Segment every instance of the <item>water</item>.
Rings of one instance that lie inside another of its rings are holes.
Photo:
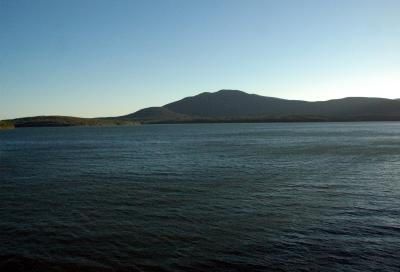
[[[118,271],[400,271],[400,123],[299,123],[295,124],[235,124],[161,125],[122,127],[27,128],[0,132],[0,271]]]

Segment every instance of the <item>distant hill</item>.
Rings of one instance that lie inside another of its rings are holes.
[[[143,109],[134,113],[122,117],[125,118],[150,122],[200,122],[253,121],[257,122],[268,121],[341,121],[380,120],[400,120],[400,100],[395,100],[379,98],[353,97],[325,101],[311,102],[296,100],[288,100],[251,94],[236,90],[221,90],[214,93],[207,92],[170,103],[161,107]]]
[[[159,121],[166,120],[180,120],[184,119],[189,118],[189,116],[185,114],[183,114],[177,113],[165,107],[150,107],[138,111],[132,114],[127,115],[118,117],[117,119],[128,120],[138,120],[142,121],[161,120]]]
[[[134,125],[139,123],[132,120],[119,120],[104,118],[83,118],[64,116],[38,116],[34,117],[30,117],[8,120],[6,121],[16,127],[50,127],[54,126],[58,127],[63,126],[97,126],[120,125]]]

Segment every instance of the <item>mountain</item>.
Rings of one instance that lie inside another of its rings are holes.
[[[223,118],[230,117],[251,117],[264,115],[271,115],[275,116],[280,115],[287,115],[296,112],[303,112],[306,107],[307,102],[301,101],[292,101],[269,97],[265,97],[236,90],[223,90],[213,93],[206,92],[192,97],[188,97],[178,101],[165,105],[164,107],[172,111],[179,113],[197,117]]]
[[[21,118],[10,120],[0,121],[0,129],[19,127],[58,126],[87,126],[122,125],[135,125],[141,123],[166,123],[227,122],[301,122],[328,121],[400,121],[400,99],[392,99],[360,97],[352,97],[322,101],[312,102],[297,100],[288,100],[251,94],[237,90],[221,90],[213,93],[206,92],[158,107],[145,108],[133,113],[124,116],[103,118],[82,118],[63,116],[41,116]]]
[[[120,118],[138,120],[146,122],[196,122],[227,121],[330,121],[348,121],[371,120],[400,120],[400,100],[394,100],[381,98],[353,97],[323,101],[312,102],[297,100],[288,100],[251,94],[237,90],[222,90],[213,93],[205,92],[195,96],[184,98],[178,101],[167,104],[162,107],[147,108]]]

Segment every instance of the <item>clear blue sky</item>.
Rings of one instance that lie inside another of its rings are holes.
[[[137,1],[127,0],[0,0],[0,119],[49,114],[95,117],[127,114],[143,107],[161,105],[189,95],[226,88],[238,89],[263,95],[294,99],[319,100],[349,96],[376,96],[394,98],[400,97],[400,0],[295,0],[291,1],[277,0],[206,1],[182,0]]]

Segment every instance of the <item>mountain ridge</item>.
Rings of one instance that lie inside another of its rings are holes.
[[[159,108],[165,109],[170,113],[178,114],[180,118],[171,118],[161,115],[156,118],[146,118],[146,121],[175,121],[206,120],[264,120],[269,121],[274,119],[279,120],[289,119],[294,121],[293,116],[297,116],[300,120],[304,120],[305,116],[329,121],[330,120],[400,120],[400,100],[371,97],[347,97],[339,99],[333,99],[325,101],[314,101],[292,100],[251,94],[238,90],[232,90],[224,89],[216,92],[204,92],[197,95],[184,98],[167,104]],[[142,112],[147,109],[143,109],[128,116],[134,119],[141,119],[137,112]]]
[[[393,99],[374,97],[348,97],[323,101],[314,101],[292,100],[253,94],[238,90],[223,89],[216,92],[204,92],[175,101],[161,106],[144,108],[126,115],[115,117],[91,118],[83,118],[64,116],[41,116],[29,117],[6,120],[2,127],[10,127],[51,126],[83,126],[126,125],[164,123],[205,123],[228,122],[316,122],[339,121],[400,121],[400,99]]]

